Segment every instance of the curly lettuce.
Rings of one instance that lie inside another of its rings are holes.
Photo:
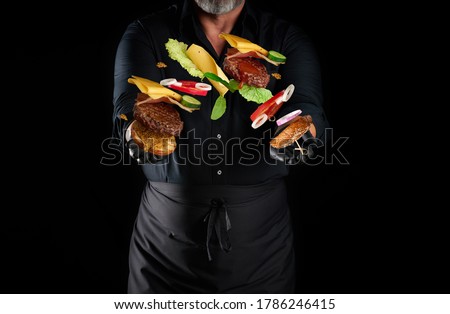
[[[187,44],[178,41],[174,39],[169,38],[167,42],[165,43],[165,47],[168,52],[169,57],[174,60],[178,62],[185,70],[187,70],[190,75],[203,79],[204,75],[190,59],[186,53],[188,47]]]

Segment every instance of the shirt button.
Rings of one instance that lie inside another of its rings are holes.
[[[218,135],[217,133],[217,138],[220,139],[222,138],[220,137],[222,137],[220,133]]]
[[[223,174],[222,173],[222,170],[218,170],[217,173],[219,175]]]

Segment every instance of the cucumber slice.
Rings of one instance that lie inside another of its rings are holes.
[[[183,95],[181,100],[181,104],[189,108],[193,108],[197,109],[200,108],[201,104],[201,102],[195,98],[191,96],[187,95]]]
[[[286,61],[286,57],[280,53],[276,51],[272,50],[270,50],[268,54],[268,58],[271,60],[278,62],[284,62]]]

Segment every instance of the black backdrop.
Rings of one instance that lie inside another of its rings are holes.
[[[5,35],[10,41],[11,62],[5,62],[5,69],[11,69],[9,92],[15,100],[25,100],[25,106],[8,106],[12,112],[5,108],[4,117],[16,117],[20,123],[19,131],[26,134],[26,152],[12,144],[5,165],[14,175],[5,177],[10,187],[5,190],[6,199],[13,201],[4,207],[1,232],[3,256],[1,292],[10,293],[124,293],[126,288],[128,243],[144,180],[138,168],[133,165],[104,166],[100,161],[105,156],[101,144],[111,136],[113,66],[115,49],[126,25],[133,19],[173,1],[146,2],[132,2],[106,8],[93,8],[75,3],[62,7],[44,7],[41,3],[16,12],[18,29]],[[434,254],[437,260],[442,261],[441,252],[431,251],[424,243],[415,242],[395,230],[402,217],[386,210],[383,191],[374,191],[371,183],[374,172],[365,162],[371,155],[364,148],[363,142],[371,141],[366,137],[364,124],[371,98],[365,88],[376,80],[367,74],[375,66],[372,35],[367,19],[368,11],[361,9],[358,16],[349,4],[305,1],[296,2],[296,8],[285,0],[257,2],[305,28],[317,47],[323,68],[325,108],[334,130],[334,138],[349,137],[341,149],[350,164],[294,168],[288,180],[290,191],[298,257],[298,293],[340,293],[443,292],[444,284],[431,285],[430,275],[439,275],[431,270],[411,273],[411,264],[416,265],[418,243],[420,254]],[[36,13],[48,11],[56,14]]]

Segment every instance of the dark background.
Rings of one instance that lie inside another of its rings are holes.
[[[86,4],[74,3],[66,7],[46,7],[39,3],[18,11],[18,27],[5,34],[9,43],[4,67],[10,72],[8,89],[16,106],[5,107],[4,117],[14,121],[14,129],[25,134],[27,149],[23,150],[10,142],[5,167],[13,176],[4,176],[10,187],[4,191],[6,201],[1,219],[2,273],[0,287],[1,293],[126,293],[128,244],[144,181],[139,169],[134,165],[101,166],[103,142],[111,136],[114,52],[126,25],[135,18],[165,6],[173,1],[133,2],[105,8],[92,8]],[[370,87],[381,82],[374,69],[381,64],[379,57],[380,27],[371,23],[369,9],[360,9],[358,15],[350,4],[297,1],[295,10],[288,1],[257,1],[263,6],[300,25],[310,36],[317,48],[323,69],[325,108],[334,131],[334,138],[349,137],[341,149],[350,164],[293,168],[288,180],[290,192],[298,258],[298,293],[416,293],[449,292],[447,262],[441,242],[447,231],[437,223],[439,216],[425,220],[424,215],[410,210],[408,199],[413,196],[399,193],[395,173],[386,174],[387,165],[376,148],[380,142],[369,134],[375,96]],[[56,14],[41,14],[49,10]]]

